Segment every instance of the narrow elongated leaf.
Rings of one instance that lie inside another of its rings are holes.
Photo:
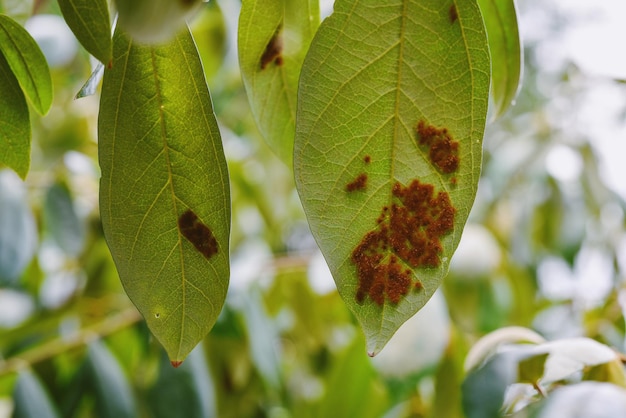
[[[485,24],[488,36],[488,41],[491,55],[492,71],[492,96],[494,100],[496,117],[504,113],[513,102],[517,94],[521,76],[523,58],[517,20],[517,15],[514,0],[478,0]]]
[[[24,180],[29,170],[30,162],[30,152],[31,130],[28,107],[23,93],[4,56],[0,53],[0,96],[0,163],[14,169]]]
[[[213,326],[223,305],[229,280],[228,246],[230,222],[230,209],[228,175],[220,137],[198,54],[189,32],[185,31],[169,43],[157,46],[137,45],[119,31],[115,31],[113,67],[105,71],[99,120],[99,159],[102,172],[100,195],[100,206],[104,232],[123,284],[129,296],[144,316],[150,329],[165,348],[173,364],[178,365]]]
[[[88,52],[104,64],[108,64],[112,57],[111,26],[107,0],[58,0],[59,6],[66,22],[78,40]]]
[[[370,356],[379,352],[401,324],[423,306],[437,288],[446,273],[474,199],[480,172],[489,83],[489,59],[486,35],[478,6],[474,1],[398,0],[383,3],[373,0],[336,0],[334,14],[324,21],[314,39],[303,67],[299,88],[294,167],[297,187],[313,233],[328,263],[342,297],[363,327]]]
[[[252,111],[260,131],[266,141],[280,158],[291,166],[293,158],[293,149],[298,80],[302,64],[309,45],[319,24],[319,0],[244,0],[240,14],[238,38],[238,48],[240,68]]]
[[[14,390],[13,397],[15,404],[13,415],[14,418],[53,418],[60,417],[46,390],[37,376],[29,370],[22,370],[19,374]]]
[[[3,54],[25,93],[39,114],[46,114],[52,104],[52,83],[48,66],[43,54],[35,41],[25,29],[6,15],[0,15],[0,52]]]

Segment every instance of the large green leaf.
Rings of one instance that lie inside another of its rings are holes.
[[[255,120],[262,135],[277,155],[290,166],[292,164],[298,80],[302,63],[312,38],[319,24],[319,0],[243,0],[240,16],[238,36],[238,50],[241,73]]]
[[[517,15],[514,0],[477,0],[485,22],[491,56],[492,70],[492,95],[494,100],[496,117],[504,113],[513,102],[516,96],[521,76],[522,60],[522,53],[517,20]]]
[[[107,0],[58,0],[59,6],[66,22],[85,49],[100,61],[105,64],[109,63],[112,57],[111,26]]]
[[[30,162],[30,150],[31,130],[28,107],[23,93],[4,56],[0,53],[0,96],[0,163],[14,169],[24,180],[29,170]]]
[[[375,0],[337,0],[333,15],[323,22],[312,43],[300,77],[294,163],[297,187],[313,233],[328,263],[342,297],[363,327],[370,356],[379,352],[401,324],[423,306],[439,285],[446,273],[474,199],[481,167],[482,145],[489,89],[489,56],[485,31],[476,1],[398,0],[382,3]]]
[[[178,365],[213,326],[223,305],[229,281],[229,246],[230,210],[228,175],[220,137],[209,94],[198,55],[189,32],[185,31],[169,43],[157,46],[136,45],[121,32],[116,30],[113,41],[113,66],[106,71],[103,83],[99,123],[99,159],[102,172],[100,195],[100,206],[104,232],[123,284],[129,296],[144,316],[150,329],[165,348],[173,364]]]
[[[7,16],[0,14],[0,50],[19,82],[22,88],[37,112],[43,115],[49,110],[52,100],[52,84],[49,69],[44,56],[35,41],[25,29],[16,22]]]

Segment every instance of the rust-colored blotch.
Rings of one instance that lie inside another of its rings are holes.
[[[265,50],[262,56],[261,55],[260,66],[261,70],[264,70],[269,64],[273,63],[278,66],[282,66],[283,64],[282,52],[283,48],[283,43],[282,36],[280,32],[281,28],[279,27],[267,45]]]
[[[460,162],[459,155],[459,143],[452,138],[447,128],[437,128],[431,125],[427,125],[423,120],[420,120],[416,128],[417,137],[417,141],[420,146],[428,149],[428,155],[431,162],[438,170],[445,174],[450,174],[457,171]]]
[[[178,218],[178,226],[180,231],[185,238],[194,245],[194,246],[205,258],[209,259],[218,252],[218,244],[212,232],[198,217],[192,210],[188,209]]]
[[[358,280],[356,299],[358,303],[363,303],[367,297],[382,307],[386,300],[396,305],[412,288],[419,292],[423,287],[422,283],[413,276],[412,269],[423,267],[428,268],[436,268],[441,264],[440,255],[443,250],[440,239],[453,230],[455,210],[450,201],[448,193],[442,191],[436,194],[432,185],[413,180],[407,187],[396,181],[392,189],[392,204],[382,208],[381,214],[377,220],[375,229],[367,233],[351,254],[351,261],[356,265]]]
[[[455,23],[458,19],[458,13],[455,4],[452,4],[449,9],[449,15],[450,23]]]
[[[364,159],[363,159],[366,164],[369,164],[371,161],[371,156],[369,155],[364,156]]]
[[[367,186],[367,178],[368,180],[367,174],[363,173],[361,173],[352,181],[346,185],[346,190],[347,192],[351,192],[365,190]]]
[[[182,366],[183,361],[181,360],[174,360],[176,361],[171,361],[171,365],[175,368],[178,368],[181,364]]]

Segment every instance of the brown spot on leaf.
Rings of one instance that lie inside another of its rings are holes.
[[[358,177],[346,185],[346,191],[349,192],[365,190],[367,186],[367,178],[368,180],[367,174],[363,173],[362,173],[357,176]]]
[[[171,361],[171,365],[175,368],[177,368],[184,362],[181,360],[177,360],[175,361]]]
[[[364,162],[367,164],[369,164],[371,161],[371,157],[370,155],[366,155],[364,158]]]
[[[178,220],[179,229],[182,234],[205,258],[209,259],[218,252],[218,244],[212,232],[198,217],[192,210],[189,209],[181,215]]]
[[[428,150],[428,155],[431,162],[438,170],[446,174],[454,173],[458,168],[460,160],[458,155],[459,151],[459,143],[454,140],[446,128],[437,128],[431,125],[427,125],[423,120],[420,120],[416,128],[418,144]]]
[[[455,23],[458,19],[458,13],[455,4],[452,4],[449,9],[449,16],[450,22],[451,24]]]
[[[358,303],[363,303],[368,296],[376,304],[383,305],[386,299],[396,305],[412,288],[418,291],[424,287],[419,280],[414,281],[412,269],[423,267],[434,268],[440,265],[440,255],[443,250],[440,239],[453,230],[455,210],[452,206],[448,194],[442,191],[435,195],[433,186],[414,180],[407,187],[396,181],[392,189],[392,204],[382,208],[381,214],[377,220],[375,229],[367,233],[351,254],[351,261],[356,265],[358,280],[356,299]]]
[[[265,50],[261,58],[260,65],[261,70],[264,70],[269,64],[273,63],[278,66],[282,66],[283,64],[282,52],[283,48],[283,41],[281,31],[281,26],[279,26],[267,45]]]

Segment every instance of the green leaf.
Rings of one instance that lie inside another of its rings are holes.
[[[78,40],[88,52],[104,64],[108,64],[111,60],[112,56],[111,26],[107,0],[58,0],[59,6],[66,22]]]
[[[513,102],[517,94],[521,76],[523,58],[517,20],[517,15],[514,0],[478,0],[487,31],[489,47],[491,55],[492,95],[495,105],[495,116],[497,117],[503,114]]]
[[[293,149],[298,81],[303,60],[319,23],[319,0],[243,0],[240,14],[238,40],[238,50],[241,73],[253,114],[260,132],[266,141],[278,156],[291,167],[293,157]]]
[[[37,376],[29,370],[21,370],[19,374],[13,393],[14,409],[12,417],[17,418],[57,418],[59,415],[46,390]]]
[[[95,341],[89,345],[87,359],[87,366],[94,385],[98,415],[101,418],[122,418],[127,417],[131,418],[137,416],[137,409],[132,394],[132,390],[129,382],[116,358],[103,343],[99,341]]]
[[[48,66],[44,56],[36,42],[24,28],[6,15],[0,15],[0,52],[3,54],[25,93],[33,105],[36,111],[42,115],[47,114],[52,102],[52,82]]]
[[[70,256],[74,257],[79,255],[83,248],[85,240],[85,229],[84,225],[76,213],[70,192],[65,184],[54,184],[48,190],[46,194],[44,206],[44,218],[46,222],[46,226],[51,236],[58,246]]]
[[[98,86],[102,80],[104,73],[104,66],[102,63],[98,63],[93,70],[89,78],[77,93],[75,96],[75,99],[86,97],[95,94]]]
[[[157,46],[138,45],[117,30],[113,39],[113,67],[105,71],[99,115],[99,160],[102,172],[100,192],[100,208],[105,235],[125,289],[146,320],[151,331],[164,346],[173,364],[178,365],[213,326],[223,305],[229,281],[229,248],[230,204],[228,175],[219,132],[198,54],[188,30],[182,33],[169,43]]]
[[[4,56],[0,53],[0,91],[3,91],[0,95],[0,163],[14,169],[24,180],[28,174],[30,163],[30,152],[31,130],[28,107],[23,93]]]
[[[482,145],[489,90],[489,57],[486,36],[478,7],[474,1],[406,0],[384,3],[373,0],[337,0],[334,14],[323,22],[315,37],[303,66],[299,88],[294,167],[297,187],[313,234],[326,259],[342,297],[359,321],[365,333],[370,356],[378,353],[399,327],[427,302],[447,272],[450,259],[458,243],[475,195],[481,167]]]
[[[545,353],[540,353],[521,359],[518,364],[518,382],[524,383],[537,384],[543,375],[546,361],[550,353]]]

